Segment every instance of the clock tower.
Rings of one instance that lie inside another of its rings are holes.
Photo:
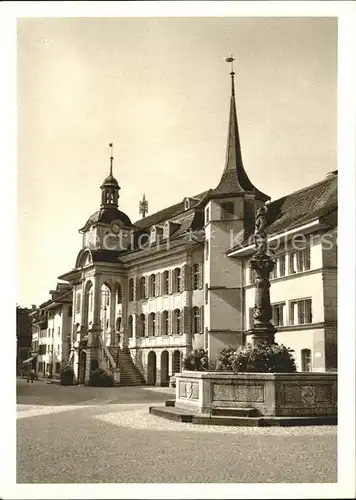
[[[117,180],[113,175],[113,143],[110,143],[110,169],[109,174],[104,180],[100,187],[101,191],[101,202],[99,210],[89,217],[85,225],[79,230],[83,235],[82,248],[88,247],[92,249],[101,250],[126,250],[130,241],[130,235],[132,224],[128,216],[123,212],[118,209],[118,204],[120,187]]]

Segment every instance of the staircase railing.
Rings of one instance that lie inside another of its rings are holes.
[[[103,341],[102,337],[100,335],[100,341],[104,352],[106,356],[110,363],[112,369],[115,370],[117,367],[116,363],[108,348]]]

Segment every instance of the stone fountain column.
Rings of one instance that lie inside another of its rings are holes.
[[[267,234],[266,230],[267,224],[266,217],[267,207],[263,206],[257,210],[254,236],[255,244],[255,252],[253,257],[250,261],[250,266],[255,273],[255,294],[254,321],[253,328],[247,332],[247,342],[253,345],[262,344],[266,343],[271,344],[275,343],[274,341],[275,329],[271,322],[272,315],[272,311],[270,299],[270,282],[269,277],[270,273],[274,268],[275,264],[271,258],[267,253]]]

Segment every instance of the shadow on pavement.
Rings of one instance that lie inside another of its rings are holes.
[[[45,381],[37,381],[30,383],[22,379],[17,379],[16,384],[16,400],[17,404],[32,405],[54,406],[90,404],[103,404],[108,403],[112,404],[161,402],[171,398],[176,393],[174,389],[144,386],[126,387],[111,387],[107,388],[103,387],[75,386],[62,386],[59,384],[51,384]]]

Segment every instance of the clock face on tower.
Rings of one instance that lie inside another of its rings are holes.
[[[113,233],[117,235],[120,232],[122,225],[119,221],[113,221],[110,226]]]

